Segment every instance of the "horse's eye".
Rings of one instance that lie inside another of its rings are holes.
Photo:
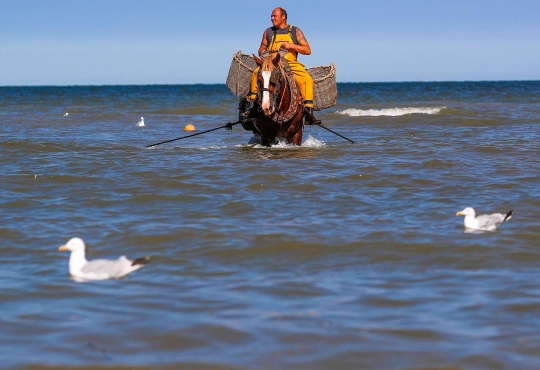
[[[273,83],[277,83],[278,79],[278,74],[276,70],[273,70],[271,76],[270,81]]]

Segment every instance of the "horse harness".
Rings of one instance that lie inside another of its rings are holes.
[[[270,117],[273,120],[279,123],[282,123],[291,120],[297,112],[297,107],[302,104],[302,97],[289,65],[284,57],[280,57],[280,62],[277,67],[271,73],[269,84],[269,88],[259,88],[258,96],[259,106],[259,110],[261,104],[263,91],[269,92],[271,99],[271,106],[274,112]],[[290,105],[286,112],[281,112],[281,107],[282,101],[281,99],[278,106],[279,93],[274,93],[282,90],[283,85],[288,86],[290,91],[291,99]],[[269,89],[271,85],[275,85],[273,89]],[[259,71],[259,76],[262,71]]]

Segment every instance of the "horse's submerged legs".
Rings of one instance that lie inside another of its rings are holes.
[[[301,146],[302,142],[303,130],[303,113],[301,108],[297,113],[291,120],[289,124],[289,127],[287,131],[288,140],[291,144]]]
[[[271,144],[274,142],[268,137],[263,137],[261,134],[261,145],[265,147],[271,147]]]
[[[303,134],[303,110],[299,109],[295,116],[290,120],[288,122],[280,123],[274,121],[262,112],[258,114],[257,119],[254,125],[254,129],[260,131],[261,137],[261,145],[268,147],[275,144],[278,139],[285,139],[290,144],[301,146]]]
[[[274,145],[275,140],[279,133],[280,125],[276,122],[271,119],[261,112],[258,116],[255,124],[255,128],[259,130],[261,134],[261,145],[266,147],[270,147],[273,143]]]
[[[303,133],[302,131],[304,130],[298,130],[295,134],[290,141],[293,144],[299,146],[301,146],[302,142],[302,137]]]

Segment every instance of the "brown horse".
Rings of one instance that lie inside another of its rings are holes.
[[[245,129],[250,129],[255,133],[261,133],[261,144],[268,147],[277,141],[275,139],[284,139],[289,143],[296,145],[301,145],[302,141],[304,106],[300,91],[287,63],[277,54],[274,58],[267,56],[262,60],[254,55],[255,60],[260,69],[258,75],[258,88],[259,92],[257,112],[253,121],[253,127],[243,125]]]

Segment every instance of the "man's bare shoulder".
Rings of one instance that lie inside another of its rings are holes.
[[[306,42],[307,44],[307,40],[304,35],[300,28],[296,27],[296,37],[299,44],[303,44],[301,43]]]
[[[262,37],[261,46],[268,46],[267,39],[267,31],[266,29],[263,33]]]

